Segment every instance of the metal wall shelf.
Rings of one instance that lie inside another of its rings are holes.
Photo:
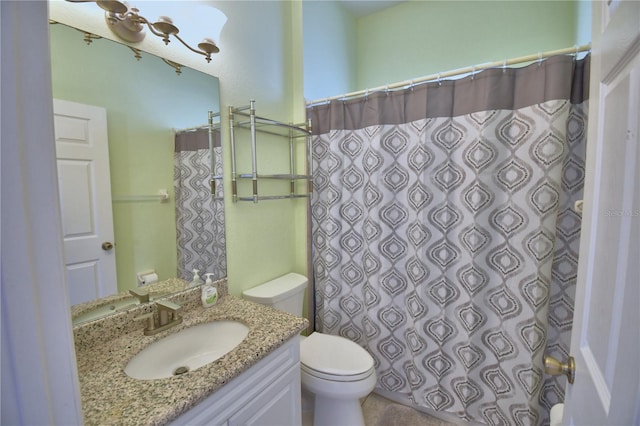
[[[259,116],[255,116],[255,130],[263,133],[272,134],[278,136],[297,138],[309,136],[310,132],[306,130],[306,123],[296,124],[287,124]],[[236,126],[242,128],[251,130],[251,120],[247,121],[241,121],[236,123]],[[234,114],[246,117],[250,117],[250,114],[246,114],[242,112],[237,112]]]
[[[251,100],[249,106],[237,108],[229,107],[230,138],[231,142],[232,170],[232,196],[233,202],[242,201],[251,201],[255,203],[265,200],[308,198],[312,192],[312,176],[311,125],[310,119],[307,123],[297,124],[288,124],[255,115],[255,101]],[[257,152],[256,145],[257,133],[263,133],[286,138],[289,142],[289,172],[280,174],[259,174],[257,168]],[[236,173],[236,137],[235,132],[237,128],[250,130],[251,141],[252,173]],[[258,195],[258,183],[259,179],[286,180],[290,181],[289,194],[277,195]],[[294,145],[299,138],[305,138],[306,144],[306,168],[309,174],[297,174],[294,153]],[[237,179],[252,179],[252,197],[247,197],[238,195]],[[296,181],[306,181],[306,193],[296,193]],[[238,120],[238,117],[249,119],[247,120]]]
[[[279,174],[258,174],[257,177],[259,179],[271,179],[288,180],[292,179],[299,180],[310,180],[312,177],[309,175],[301,175]],[[246,174],[239,174],[237,177],[245,179],[251,179],[254,177],[250,172]]]
[[[218,185],[218,181],[222,184],[223,176],[221,175],[215,175],[215,162],[214,139],[214,130],[221,130],[221,124],[220,120],[221,116],[220,112],[216,113],[209,111],[208,116],[208,131],[209,141],[210,163],[210,173],[211,173],[209,182],[210,186],[210,192],[214,200],[215,199],[221,199],[224,197],[217,196],[216,186]],[[214,124],[214,118],[218,118],[218,122]]]
[[[285,195],[263,196],[258,196],[257,199],[258,201],[273,200],[290,199],[305,198],[309,198],[311,194],[294,194],[292,195]],[[251,201],[255,202],[253,197],[238,197],[238,201]]]

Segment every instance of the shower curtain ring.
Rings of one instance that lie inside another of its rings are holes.
[[[579,52],[579,48],[577,44],[575,45],[574,46],[575,49],[574,60],[577,60]]]
[[[414,87],[414,80],[412,80],[414,79],[410,80],[410,89],[413,93]]]
[[[471,80],[473,81],[475,77],[476,68],[475,64],[473,67],[472,65],[472,69]]]
[[[503,75],[506,71],[507,63],[507,59],[504,59],[503,62],[502,69]]]
[[[542,62],[542,54],[540,51],[538,54],[538,66],[540,66]]]
[[[438,73],[437,80],[438,85],[440,86],[442,85],[441,78],[441,73]]]

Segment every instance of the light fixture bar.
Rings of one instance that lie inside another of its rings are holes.
[[[172,37],[176,38],[179,42],[191,51],[200,55],[204,56],[207,62],[211,62],[211,54],[218,53],[219,49],[216,43],[210,38],[206,38],[201,41],[196,48],[192,47],[178,35],[179,29],[168,16],[160,16],[157,21],[152,23],[148,19],[141,15],[139,9],[119,0],[66,0],[70,2],[94,2],[105,11],[105,19],[111,31],[119,37],[127,41],[134,43],[142,41],[145,37],[144,26],[148,27],[150,32],[154,35],[161,38],[166,46],[169,44]]]

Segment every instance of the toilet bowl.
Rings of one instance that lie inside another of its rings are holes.
[[[376,376],[373,359],[367,351],[354,342],[343,337],[314,332],[307,337],[300,336],[301,383],[303,392],[312,395],[314,410],[314,426],[364,426],[364,421],[359,400],[367,395],[375,388]],[[307,278],[299,274],[291,273],[242,292],[245,299],[273,307],[301,317]]]
[[[300,352],[301,374],[302,388],[314,395],[314,426],[353,425],[364,425],[364,421],[359,400],[367,395],[375,388],[376,378],[373,359],[369,353],[358,345],[346,338],[314,332],[305,339],[301,340]]]

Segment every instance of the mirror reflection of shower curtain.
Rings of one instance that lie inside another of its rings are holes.
[[[177,276],[191,282],[194,269],[198,269],[204,278],[204,273],[213,273],[213,280],[226,277],[226,246],[224,215],[224,202],[222,198],[222,185],[217,185],[215,198],[211,195],[209,182],[211,174],[208,128],[204,128],[193,131],[185,131],[177,132],[175,138],[174,169],[174,187],[175,193],[178,267]],[[219,130],[214,130],[214,155],[216,175],[222,175],[222,155]]]
[[[569,349],[579,245],[580,218],[572,204],[582,198],[585,160],[588,84],[588,59],[559,56],[519,69],[493,69],[460,80],[429,83],[405,90],[370,94],[367,98],[334,101],[307,109],[313,124],[314,192],[312,200],[312,238],[317,330],[346,337],[365,347],[375,357],[379,388],[409,399],[421,407],[488,424],[548,424],[549,408],[563,398],[565,380],[544,375],[542,357],[545,352],[565,360]]]

